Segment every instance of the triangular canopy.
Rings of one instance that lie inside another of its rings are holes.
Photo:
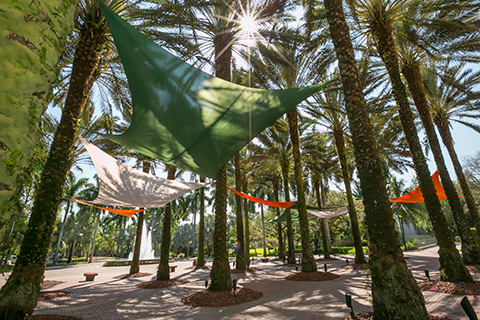
[[[99,187],[99,192],[97,198],[89,203],[114,206],[130,207],[153,208],[162,207],[172,201],[184,194],[202,187],[204,183],[193,183],[164,179],[139,171],[119,162],[115,159],[84,139],[80,138],[91,158],[97,172]]]
[[[273,219],[266,222],[267,223],[275,223],[282,222],[280,223],[286,222],[286,217],[287,217],[286,213],[286,209],[282,214]],[[291,213],[292,222],[293,221],[298,221],[299,219],[298,215],[294,213]]]
[[[396,199],[392,200],[390,200],[390,202],[413,203],[423,203],[424,201],[423,195],[420,188],[416,188],[416,189],[409,193]],[[439,174],[438,169],[432,176],[432,180],[433,180],[437,195],[439,200],[446,200],[447,198],[445,191],[442,186],[439,180]]]
[[[326,85],[320,84],[296,89],[280,90],[268,90],[249,88],[231,83],[205,73],[167,52],[122,19],[105,5],[101,4],[106,19],[122,61],[128,80],[133,102],[133,118],[130,126],[121,136],[104,135],[109,139],[126,147],[186,170],[216,179],[217,172],[245,145],[282,115]]]

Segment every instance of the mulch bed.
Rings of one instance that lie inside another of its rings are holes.
[[[189,281],[181,279],[172,279],[168,280],[160,280],[148,281],[137,284],[136,287],[144,289],[157,289],[171,287],[185,284],[189,282]]]
[[[41,288],[46,287],[53,286],[59,284],[65,283],[64,281],[48,280],[44,280],[40,285]]]
[[[287,280],[296,281],[328,281],[340,278],[340,276],[329,272],[297,272],[299,273],[294,273],[284,278]]]
[[[259,299],[264,296],[262,293],[248,288],[239,288],[236,293],[236,297],[233,297],[233,292],[227,291],[212,292],[207,290],[203,290],[195,293],[187,297],[182,299],[181,302],[187,305],[194,307],[223,307],[241,304]]]
[[[346,265],[343,266],[337,268],[339,269],[354,270],[367,270],[369,269],[369,265],[367,264],[350,264]]]
[[[40,314],[38,315],[33,315],[27,316],[23,319],[28,320],[83,320],[83,318],[76,317],[72,316],[63,315],[51,314]]]
[[[362,312],[354,315],[356,316],[353,318],[349,317],[341,319],[343,320],[372,320],[373,318],[373,313],[371,312]],[[429,320],[450,320],[452,319],[448,317],[444,317],[429,315]]]
[[[469,271],[471,273],[480,273],[480,265],[472,265],[470,266],[466,266],[466,267]]]
[[[438,280],[431,280],[429,281],[424,281],[418,282],[418,285],[422,291],[432,291],[437,293],[441,293],[457,295],[472,295],[476,296],[480,295],[480,281],[474,281],[474,283],[470,283],[460,282],[456,283],[450,282],[446,282]]]
[[[240,270],[234,269],[232,269],[231,268],[230,273],[236,274],[241,273],[252,272],[250,273],[262,271],[261,269],[255,268],[249,268],[247,269]]]
[[[54,299],[60,297],[66,296],[70,294],[70,292],[64,291],[58,290],[60,291],[42,291],[40,292],[38,297],[38,301],[44,301]]]
[[[151,273],[142,273],[138,272],[140,273],[130,274],[123,274],[116,276],[112,277],[115,279],[126,279],[137,278],[149,276],[153,276],[152,275]]]
[[[340,260],[342,259],[336,258],[327,258],[329,259],[322,258],[318,258],[314,260],[317,261],[329,261]]]

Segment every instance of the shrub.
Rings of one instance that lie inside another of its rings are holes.
[[[405,251],[411,251],[416,250],[418,249],[416,241],[416,239],[412,242],[407,242],[406,245]]]
[[[185,258],[185,254],[183,253],[179,253],[177,256],[177,258]]]

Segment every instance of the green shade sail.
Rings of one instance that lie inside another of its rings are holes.
[[[285,210],[282,214],[273,219],[266,222],[267,223],[271,223],[286,222],[287,215],[287,211]],[[298,221],[299,219],[298,214],[292,213],[291,211],[291,217],[292,221]]]
[[[186,170],[216,179],[217,172],[240,150],[250,141],[282,115],[290,110],[302,101],[324,87],[327,83],[295,89],[281,90],[268,90],[249,88],[231,83],[207,74],[167,52],[122,19],[101,2],[102,9],[124,66],[132,95],[133,107],[133,118],[130,126],[122,135],[103,135],[108,139],[146,155]]]

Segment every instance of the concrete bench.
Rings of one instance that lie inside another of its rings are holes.
[[[95,276],[99,275],[97,274],[99,273],[84,273],[85,278],[86,276],[86,281],[94,281]]]
[[[177,266],[169,266],[170,270],[170,272],[175,272],[175,268],[177,268]]]

